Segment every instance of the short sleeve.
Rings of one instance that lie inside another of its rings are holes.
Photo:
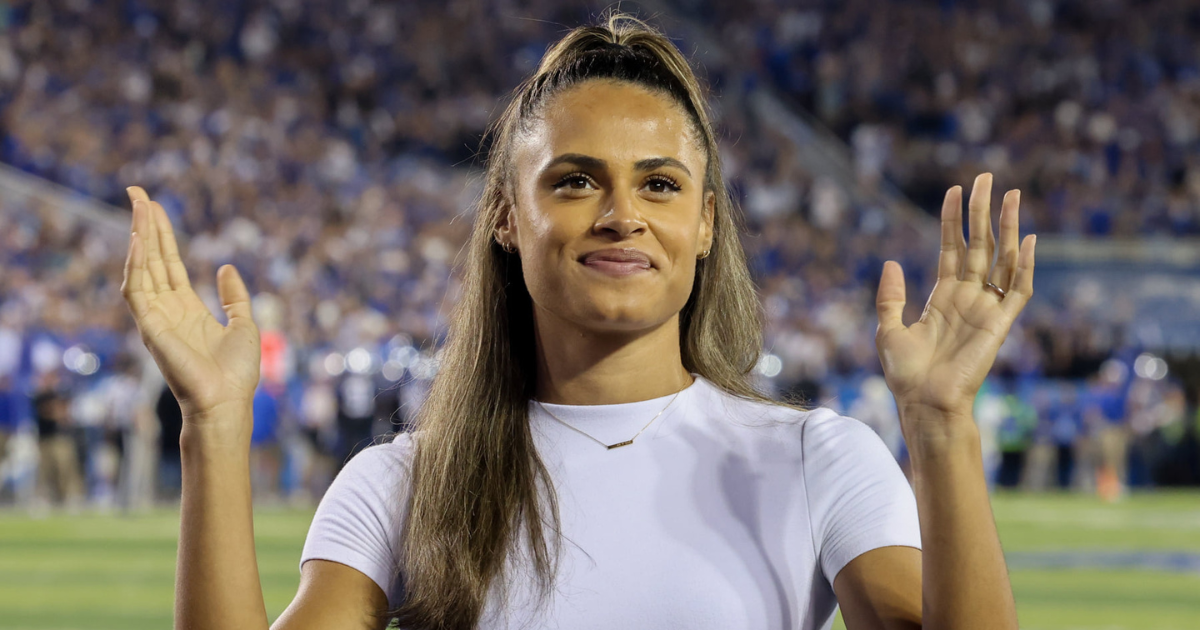
[[[828,410],[810,415],[803,428],[804,476],[816,553],[822,570],[830,585],[841,570],[854,558],[873,549],[889,546],[906,546],[920,549],[921,543],[916,503],[912,488],[884,443],[868,426],[854,419],[839,416]]]
[[[398,574],[403,517],[407,504],[407,492],[412,448],[410,436],[402,435],[393,442],[367,448],[351,459],[337,476],[321,500],[310,527],[304,546],[300,564],[315,559],[337,562],[355,569],[372,579],[387,594],[390,606],[398,606],[401,597],[396,578]]]

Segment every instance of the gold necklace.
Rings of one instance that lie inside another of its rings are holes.
[[[629,445],[638,437],[659,417],[667,410],[683,390],[679,390],[671,399],[648,423],[632,437],[628,440],[612,444],[608,444],[575,427],[559,418],[554,414],[539,400],[536,401],[543,410],[559,423],[597,443],[609,450]]]

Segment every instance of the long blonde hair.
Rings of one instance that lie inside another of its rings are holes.
[[[500,118],[488,129],[491,142],[482,194],[467,249],[461,297],[455,308],[439,372],[416,420],[416,454],[413,464],[401,570],[406,599],[396,614],[404,627],[462,630],[476,626],[490,590],[507,588],[507,568],[522,548],[538,594],[546,598],[552,591],[560,541],[558,507],[549,474],[536,451],[529,424],[528,406],[536,379],[535,344],[531,299],[524,283],[519,255],[506,253],[494,239],[494,229],[514,203],[512,142],[548,98],[583,81],[601,79],[629,82],[668,96],[685,109],[708,156],[704,188],[715,195],[714,237],[709,256],[698,262],[691,296],[680,313],[680,340],[683,365],[734,396],[766,401],[750,384],[748,376],[758,359],[762,341],[760,307],[739,239],[739,225],[721,173],[717,146],[704,91],[684,56],[665,36],[635,18],[613,12],[599,25],[574,29],[547,51],[536,73],[520,85]]]

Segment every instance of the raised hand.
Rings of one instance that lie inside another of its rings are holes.
[[[229,321],[224,327],[213,316],[191,287],[170,223],[161,205],[150,200],[144,190],[137,186],[127,189],[133,205],[132,235],[121,290],[135,319],[142,338],[179,402],[186,422],[219,426],[222,416],[230,418],[230,422],[244,423],[244,414],[237,413],[249,408],[259,378],[260,362],[259,332],[252,320],[250,296],[244,283],[233,265],[222,265],[217,274],[218,292]],[[234,433],[248,435],[250,427],[229,427]]]
[[[1031,235],[1019,242],[1019,191],[1011,190],[1005,195],[1000,216],[999,255],[993,268],[992,261],[996,245],[990,219],[991,174],[981,174],[974,182],[969,204],[969,248],[962,235],[962,189],[956,185],[947,192],[941,214],[941,243],[937,283],[918,322],[906,327],[901,320],[906,301],[905,283],[901,265],[892,261],[885,263],[877,297],[879,324],[876,340],[886,379],[900,407],[903,421],[906,411],[929,411],[935,416],[970,416],[973,402],[1011,326],[1032,295],[1035,237]]]

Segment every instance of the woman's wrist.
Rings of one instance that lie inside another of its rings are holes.
[[[954,409],[937,409],[917,404],[899,404],[899,412],[905,438],[911,459],[915,465],[924,460],[941,460],[948,456],[970,452],[979,448],[980,435],[970,408]]]
[[[200,454],[213,455],[229,454],[238,456],[248,454],[253,426],[253,417],[252,406],[247,405],[231,405],[222,409],[202,414],[189,414],[185,416],[180,437],[181,453],[196,455]]]

